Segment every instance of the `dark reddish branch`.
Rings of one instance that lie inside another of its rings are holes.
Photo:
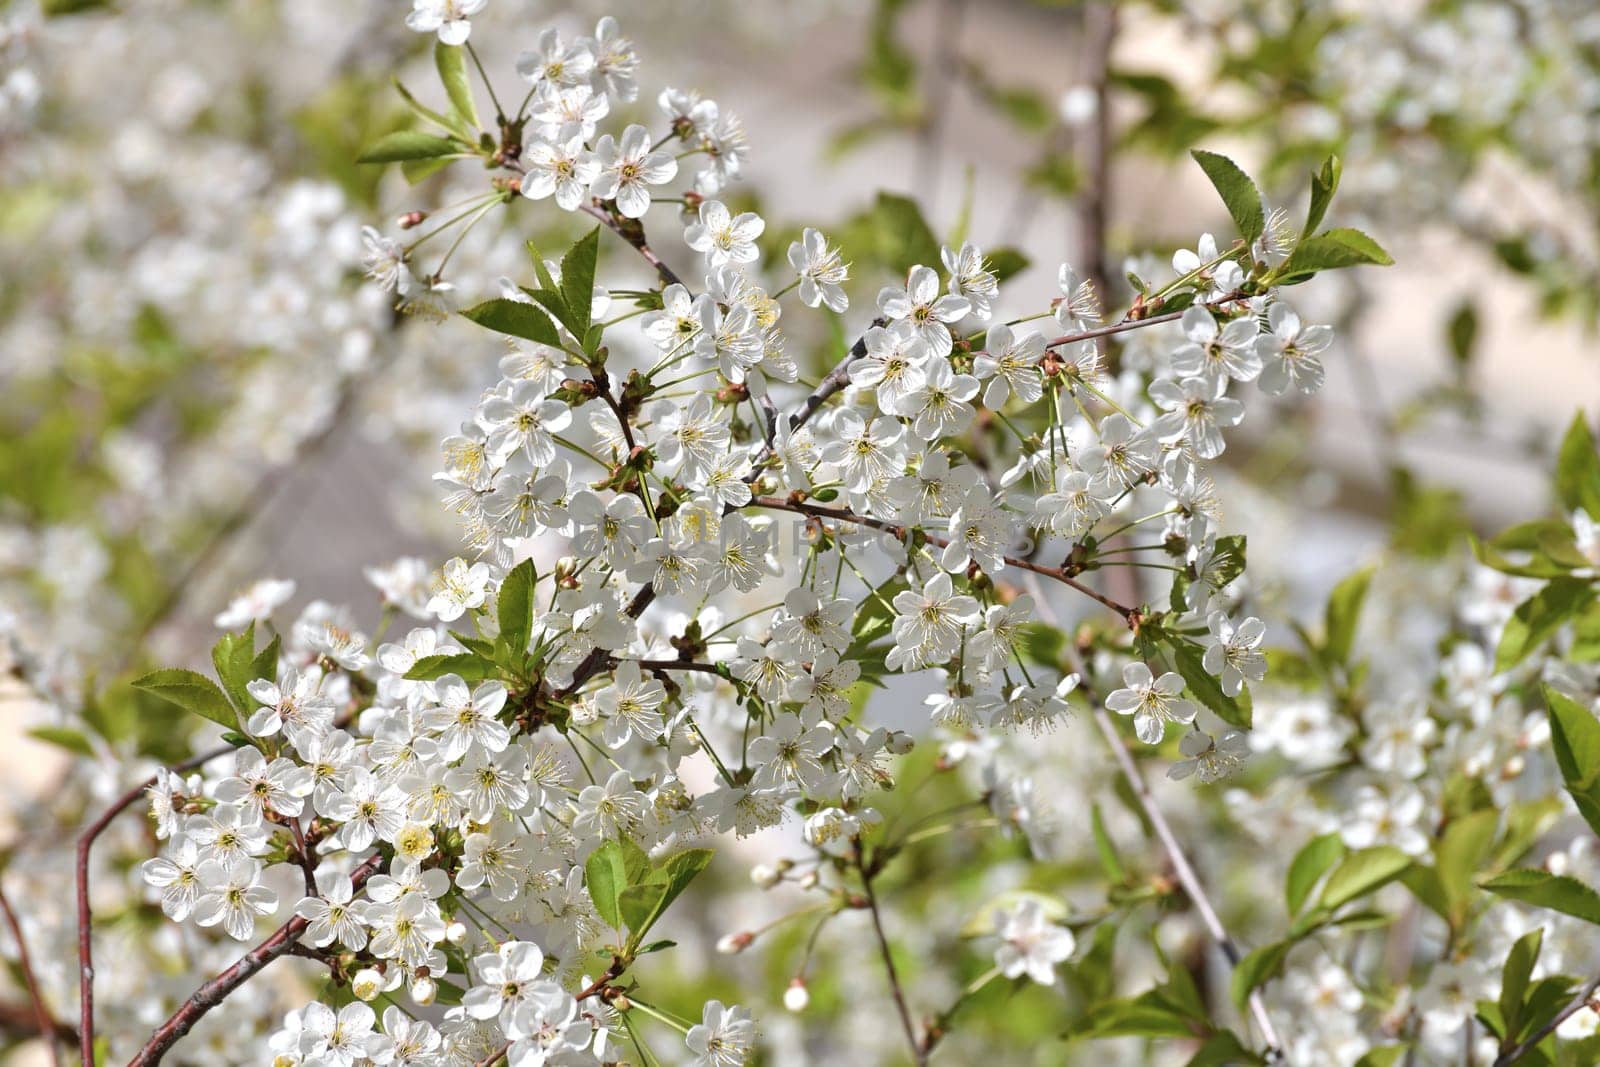
[[[220,1004],[238,988],[276,959],[291,952],[310,922],[297,914],[265,940],[202,986],[161,1026],[155,1030],[143,1048],[129,1063],[129,1067],[152,1067],[214,1007]],[[383,862],[381,855],[373,854],[352,873],[352,886],[358,891],[372,875],[378,872]]]
[[[763,496],[752,499],[752,506],[789,511],[817,518],[829,519],[872,528],[888,534],[909,544],[914,532],[910,528],[868,516],[858,515],[842,508],[823,506],[781,498]],[[1139,615],[1138,608],[1117,602],[1072,577],[1063,568],[1040,565],[1027,560],[1008,556],[1003,558],[1007,564],[1051,578],[1064,584],[1115,612],[1131,627],[1136,623]],[[949,545],[949,538],[925,532],[921,535],[931,544],[941,548]]]
[[[96,840],[117,816],[141,799],[147,790],[156,784],[158,777],[153,775],[121,796],[80,834],[76,848],[76,886],[80,976],[80,1050],[82,1067],[95,1067],[94,1052],[92,921],[89,876],[90,854]],[[233,750],[233,746],[225,744],[201,754],[172,768],[177,774],[194,769]]]
[[[19,966],[40,1034],[49,1047],[52,1063],[57,1067],[61,1065],[60,1054],[56,1039],[59,1027],[55,1022],[42,997],[32,965],[31,958],[19,920],[4,892],[0,888],[0,909],[17,947]]]

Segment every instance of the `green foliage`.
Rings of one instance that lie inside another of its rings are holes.
[[[1516,665],[1553,636],[1562,625],[1589,606],[1596,596],[1591,583],[1587,579],[1557,578],[1519,605],[1504,627],[1496,653],[1496,671],[1502,672]]]
[[[1348,666],[1352,651],[1362,608],[1376,568],[1366,567],[1355,572],[1340,581],[1331,592],[1324,613],[1324,641],[1322,650],[1327,663]]]
[[[1399,878],[1411,864],[1410,857],[1393,846],[1380,845],[1347,854],[1325,883],[1319,899],[1319,907],[1332,910],[1370,893]]]
[[[608,841],[592,853],[585,864],[585,885],[598,914],[615,929],[629,932],[623,950],[629,956],[638,952],[644,936],[677,898],[709,864],[714,852],[706,849],[691,849],[676,854],[654,866],[645,852],[629,839]],[[650,952],[664,946],[650,945]]]
[[[1556,494],[1563,507],[1569,511],[1583,509],[1593,520],[1600,521],[1600,456],[1583,412],[1580,411],[1573,419],[1559,449],[1555,478]]]
[[[1546,685],[1542,690],[1548,707],[1553,749],[1566,787],[1580,813],[1596,833],[1600,833],[1600,724],[1587,708]]]
[[[877,258],[896,272],[904,273],[917,264],[938,267],[940,243],[924,218],[917,203],[908,197],[880,191],[872,215],[875,231]]]
[[[1501,896],[1557,911],[1600,925],[1600,894],[1573,878],[1535,869],[1519,869],[1503,873],[1480,883],[1482,888]]]
[[[461,47],[437,42],[434,53],[436,68],[451,104],[455,125],[465,132],[477,129],[481,125],[474,101],[466,64],[465,50]]]
[[[1285,898],[1287,908],[1291,916],[1299,914],[1319,881],[1347,853],[1342,839],[1336,831],[1312,839],[1295,855],[1286,877]]]
[[[1190,694],[1227,723],[1240,729],[1250,729],[1252,721],[1252,705],[1248,689],[1241,689],[1237,697],[1230,697],[1223,691],[1219,679],[1204,668],[1202,649],[1195,642],[1175,640],[1171,643],[1172,657],[1177,671],[1183,678]]]
[[[1253,243],[1265,230],[1265,214],[1260,193],[1253,180],[1232,160],[1219,154],[1196,149],[1190,154],[1204,171],[1221,197],[1246,244]]]
[[[504,298],[495,298],[460,312],[465,317],[496,332],[561,348],[561,339],[549,316],[533,305]]]
[[[440,158],[456,155],[462,150],[457,142],[415,130],[399,130],[384,135],[366,147],[357,157],[357,162],[365,164],[384,163]]]
[[[465,653],[432,655],[419,659],[405,675],[408,680],[434,680],[454,673],[470,684],[499,676],[499,666],[491,659],[478,652],[470,651]]]
[[[255,648],[255,625],[253,620],[242,633],[225,635],[212,648],[211,659],[224,690],[241,715],[246,715],[258,705],[249,695],[246,687],[250,682],[259,679],[274,680],[279,657],[280,639],[275,635],[259,652]]]
[[[169,702],[230,729],[238,729],[239,723],[236,712],[223,691],[211,680],[192,670],[176,668],[153,671],[131,682],[134,687],[151,693]]]
[[[535,588],[538,579],[537,570],[531,558],[515,566],[504,580],[498,593],[497,612],[499,627],[498,647],[504,652],[507,663],[520,664],[526,655],[533,630],[534,619],[536,615]]]

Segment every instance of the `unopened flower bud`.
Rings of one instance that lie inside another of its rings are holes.
[[[410,994],[412,1001],[421,1006],[427,1006],[432,1004],[436,998],[438,989],[437,984],[431,977],[424,976],[416,979],[410,987]]]
[[[781,882],[781,873],[772,867],[764,864],[758,864],[750,870],[750,877],[753,883],[762,888],[771,888]]]
[[[740,932],[726,935],[717,942],[716,948],[719,953],[726,955],[738,954],[748,947],[754,940],[754,934],[747,931]]]
[[[909,733],[902,731],[894,731],[889,734],[887,741],[887,748],[892,754],[901,755],[909,753],[914,747],[914,740]]]
[[[796,976],[791,981],[783,996],[783,1001],[787,1010],[797,1013],[804,1011],[809,1005],[809,993],[803,978]]]
[[[376,998],[383,989],[384,985],[384,976],[372,968],[364,968],[356,973],[352,981],[351,989],[354,995],[361,1001],[370,1001]]]
[[[445,940],[452,944],[459,945],[465,941],[468,931],[466,925],[457,919],[449,923],[445,931]]]
[[[397,219],[396,224],[401,230],[409,230],[421,224],[428,216],[426,211],[415,210],[404,214]]]
[[[815,888],[819,883],[820,879],[818,873],[814,870],[805,873],[799,881],[800,888],[804,890],[809,890]]]

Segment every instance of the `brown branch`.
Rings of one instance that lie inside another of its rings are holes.
[[[89,877],[90,854],[95,841],[118,815],[135,803],[157,782],[159,776],[152,776],[125,793],[83,831],[76,844],[76,887],[80,974],[80,1046],[82,1067],[95,1067],[93,1050],[94,1042],[92,936],[92,918]],[[190,759],[171,769],[178,773],[191,770],[233,750],[233,745],[224,744]]]
[[[10,1002],[0,1002],[0,1033],[20,1038],[39,1036],[38,1027],[39,1023],[32,1003]],[[59,1019],[50,1019],[51,1033],[56,1039],[70,1046],[76,1046],[79,1036],[76,1028]]]
[[[156,1029],[143,1048],[129,1063],[129,1067],[153,1067],[212,1008],[220,1004],[233,992],[274,960],[292,951],[298,938],[310,923],[296,914],[268,938],[198,989],[163,1025]],[[361,864],[352,875],[352,883],[357,890],[383,866],[382,855],[374,854]]]
[[[41,1035],[49,1046],[52,1063],[57,1067],[61,1065],[60,1053],[56,1038],[58,1027],[43,999],[31,961],[29,950],[18,918],[2,888],[0,888],[0,909],[11,932],[17,948],[19,966]]]
[[[1105,739],[1124,778],[1166,853],[1180,884],[1200,915],[1209,935],[1232,967],[1236,967],[1243,954],[1224,926],[1204,887],[1106,709],[1095,696],[1077,650],[1068,642],[1068,650],[1079,678],[1079,689],[1090,703],[1097,727]],[[1248,999],[1248,1007],[1265,1043],[1265,1058],[1270,1062],[1282,1061],[1284,1045],[1267,1011],[1260,990],[1254,989]],[[1035,579],[1032,583],[1040,614],[1053,624],[1058,624],[1047,598]]]
[[[1600,977],[1596,977],[1585,984],[1577,995],[1570,1001],[1551,1019],[1527,1039],[1499,1055],[1493,1062],[1493,1067],[1507,1067],[1533,1050],[1568,1018],[1591,1003],[1600,987]]]
[[[1095,97],[1095,113],[1087,130],[1087,137],[1079,152],[1086,178],[1085,186],[1073,201],[1078,223],[1078,261],[1101,301],[1109,299],[1109,272],[1107,268],[1107,233],[1109,214],[1111,146],[1109,83],[1112,51],[1117,31],[1117,12],[1114,2],[1099,2],[1083,7],[1084,57],[1082,78]]]
[[[870,870],[864,859],[861,842],[858,837],[854,843],[852,859],[862,879],[866,908],[870,915],[875,937],[887,976],[893,1000],[915,1062],[920,1067],[926,1066],[930,1052],[918,1036],[895,964],[883,924],[880,909],[873,886],[874,871]]]
[[[861,516],[844,509],[806,503],[782,498],[761,496],[752,498],[751,505],[772,509],[788,511],[816,518],[825,518],[868,527],[888,534],[905,543],[911,544],[913,529],[868,516]],[[1094,600],[1119,615],[1130,626],[1136,624],[1140,615],[1138,608],[1122,604],[1100,593],[1068,574],[1064,568],[1044,566],[1025,559],[1004,556],[1005,563],[1055,580]],[[921,536],[934,546],[945,547],[951,543],[948,538],[922,531]]]

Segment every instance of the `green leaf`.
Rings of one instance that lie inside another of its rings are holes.
[[[1286,879],[1285,898],[1290,916],[1298,914],[1310,896],[1317,883],[1328,870],[1345,855],[1346,849],[1338,832],[1331,832],[1313,839],[1300,849],[1291,863]]]
[[[520,664],[526,655],[532,632],[535,613],[535,588],[538,573],[531,558],[517,565],[508,573],[499,590],[497,601],[497,611],[501,642],[512,658],[513,663]]]
[[[1190,154],[1204,171],[1221,197],[1236,225],[1247,243],[1253,243],[1265,231],[1265,214],[1260,193],[1252,179],[1231,159],[1216,153],[1195,149]]]
[[[1410,1049],[1409,1045],[1403,1044],[1379,1046],[1372,1048],[1355,1063],[1354,1067],[1394,1067]]]
[[[480,126],[466,66],[464,48],[437,42],[435,48],[435,64],[455,115],[468,130],[475,130]]]
[[[1353,647],[1361,610],[1374,573],[1374,568],[1368,567],[1357,571],[1339,582],[1330,595],[1325,611],[1325,630],[1324,649],[1329,663],[1348,664]]]
[[[649,881],[626,890],[618,900],[629,930],[629,944],[634,947],[691,882],[702,873],[715,854],[710,849],[690,849],[672,856],[652,873]]]
[[[453,673],[469,683],[480,681],[496,676],[498,672],[495,664],[476,652],[432,655],[418,659],[404,677],[409,680],[435,680]]]
[[[880,257],[889,268],[902,272],[909,271],[911,266],[920,264],[937,269],[940,263],[940,243],[925,220],[919,207],[912,199],[891,193],[879,192],[874,215],[876,224]]]
[[[54,745],[74,754],[86,757],[92,757],[96,754],[87,736],[81,732],[70,728],[50,726],[42,726],[29,729],[26,733],[34,738]]]
[[[1345,268],[1362,265],[1393,265],[1392,257],[1370,237],[1360,231],[1352,229],[1334,229],[1302,239],[1286,261],[1273,275],[1283,284],[1294,284],[1305,280],[1320,271]]]
[[[1454,928],[1459,930],[1465,923],[1475,888],[1474,878],[1492,850],[1499,822],[1499,813],[1493,808],[1476,812],[1450,822],[1435,847],[1435,867],[1448,907],[1448,918]]]
[[[1583,412],[1579,412],[1573,419],[1559,449],[1555,479],[1555,489],[1562,506],[1570,512],[1581,508],[1593,519],[1600,521],[1600,456]]]
[[[236,712],[223,691],[211,680],[192,670],[173,668],[155,671],[133,681],[131,685],[230,729],[237,729],[239,724]]]
[[[212,661],[223,688],[235,707],[242,713],[247,713],[257,705],[245,688],[254,677],[255,637],[255,625],[253,620],[241,633],[223,635],[212,648],[211,655]]]
[[[1571,915],[1600,926],[1600,894],[1575,879],[1536,869],[1519,869],[1506,872],[1480,883],[1481,887],[1500,896]]]
[[[392,83],[399,94],[405,102],[418,116],[426,119],[447,130],[454,130],[456,126],[451,119],[421,103],[415,97],[398,78],[393,78]]]
[[[1026,269],[1030,264],[1030,259],[1017,249],[1009,247],[1001,247],[988,252],[985,257],[988,268],[995,276],[997,282],[1003,283]]]
[[[1381,845],[1347,854],[1343,861],[1333,872],[1324,886],[1319,901],[1321,907],[1331,910],[1374,891],[1401,876],[1411,863],[1410,857],[1393,846]]]
[[[1249,1049],[1232,1031],[1225,1030],[1211,1036],[1184,1067],[1239,1067],[1243,1065],[1257,1065],[1265,1062],[1260,1056]]]
[[[1465,367],[1470,364],[1475,354],[1476,344],[1479,334],[1479,318],[1475,305],[1469,301],[1461,301],[1447,323],[1446,335],[1451,353],[1458,367]]]
[[[402,130],[387,134],[371,144],[356,158],[358,163],[385,163],[444,157],[460,153],[462,149],[459,144],[450,140],[418,131]]]
[[[1196,644],[1174,637],[1172,645],[1173,658],[1179,674],[1183,677],[1191,695],[1230,725],[1247,730],[1252,726],[1252,706],[1248,689],[1242,689],[1237,697],[1230,697],[1223,691],[1219,680],[1204,668],[1202,653]]]
[[[1289,941],[1280,941],[1259,947],[1245,955],[1235,967],[1231,981],[1230,991],[1236,1005],[1243,1005],[1252,991],[1273,977],[1281,968],[1286,957],[1295,942]]]
[[[561,294],[568,313],[567,324],[574,338],[582,341],[590,328],[594,284],[596,275],[600,226],[596,227],[569,249],[561,261]]]
[[[1543,588],[1518,606],[1503,628],[1495,659],[1496,672],[1503,672],[1519,663],[1556,633],[1564,623],[1587,607],[1594,597],[1593,588],[1588,580],[1573,578],[1556,578],[1547,583]]]
[[[1114,844],[1105,828],[1099,804],[1092,804],[1091,809],[1091,825],[1094,841],[1101,865],[1110,881],[1118,885],[1126,883],[1127,875]]]
[[[1587,708],[1547,685],[1542,689],[1548,707],[1552,746],[1566,787],[1582,816],[1596,832],[1600,834],[1600,723]]]
[[[585,864],[585,886],[598,914],[613,928],[620,930],[623,926],[618,898],[628,886],[629,878],[621,845],[615,841],[608,841],[589,856]]]
[[[549,316],[534,305],[503,298],[495,298],[462,311],[463,316],[494,331],[560,348],[562,344],[559,334]]]
[[[1311,235],[1321,223],[1330,204],[1339,182],[1342,171],[1342,164],[1337,156],[1329,156],[1318,171],[1312,175],[1311,193],[1306,223],[1301,236]]]
[[[1519,1033],[1524,1000],[1533,968],[1537,961],[1542,946],[1543,928],[1537,928],[1521,937],[1513,946],[1508,954],[1502,969],[1502,985],[1498,1002],[1506,1034],[1515,1035]]]

